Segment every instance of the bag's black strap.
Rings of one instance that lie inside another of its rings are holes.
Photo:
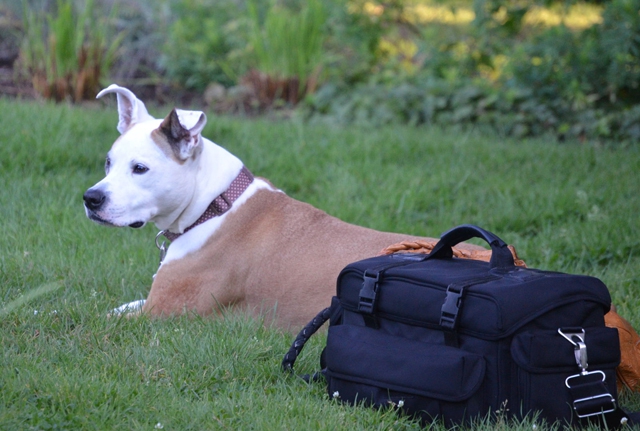
[[[573,408],[577,416],[581,418],[585,418],[615,411],[617,407],[615,399],[610,393],[605,383],[605,374],[601,371],[594,371],[590,372],[584,371],[582,373],[567,378],[566,384],[573,400]]]
[[[616,429],[636,423],[637,414],[628,414],[620,408],[606,384],[606,374],[600,370],[588,371],[586,335],[588,335],[583,328],[559,328],[558,333],[573,344],[576,363],[581,370],[579,374],[572,375],[566,378],[565,383],[571,397],[573,411],[581,423],[588,424],[594,424],[607,429]]]
[[[605,384],[604,375],[601,371],[586,373],[569,377],[572,381],[567,384],[573,403],[573,410],[577,417],[585,424],[594,424],[610,430],[617,430],[629,426],[638,424],[638,414],[633,413],[629,414],[617,405],[616,401]]]
[[[289,350],[285,355],[282,361],[282,367],[285,372],[293,372],[293,367],[296,360],[309,338],[329,319],[333,311],[333,307],[327,307],[315,316],[299,333],[292,344],[291,348]],[[315,374],[313,378],[303,376],[301,377],[307,381],[311,379],[315,379]]]

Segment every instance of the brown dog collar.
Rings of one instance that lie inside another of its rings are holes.
[[[200,217],[193,224],[188,227],[181,233],[176,233],[164,230],[159,233],[165,236],[169,241],[173,241],[184,233],[201,224],[213,218],[221,215],[227,212],[242,193],[247,189],[254,179],[253,175],[247,168],[243,166],[239,174],[232,182],[227,190],[215,198]]]

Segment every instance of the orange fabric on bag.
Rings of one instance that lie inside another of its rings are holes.
[[[617,374],[618,390],[620,391],[624,388],[636,392],[640,391],[640,337],[628,321],[627,321],[618,314],[614,306],[612,306],[610,311],[605,316],[605,324],[607,327],[616,328],[619,334],[621,353],[621,361],[616,370]]]
[[[399,252],[418,253],[430,253],[433,249],[437,242],[420,240],[415,240],[413,241],[403,241],[403,242],[391,245],[382,250],[378,255],[386,255]],[[479,260],[489,262],[491,257],[491,250],[468,250],[452,247],[454,257],[461,258]],[[526,267],[526,263],[518,257],[514,247],[510,245],[508,247],[514,258],[514,262],[516,266]]]

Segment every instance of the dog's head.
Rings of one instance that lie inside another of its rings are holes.
[[[150,221],[160,226],[169,224],[184,210],[193,195],[196,172],[195,164],[202,150],[203,140],[201,132],[206,123],[206,116],[200,111],[173,110],[164,120],[155,119],[148,113],[144,104],[129,90],[114,84],[101,91],[97,97],[110,93],[116,93],[119,117],[117,128],[121,135],[114,143],[106,158],[105,167],[106,177],[86,191],[83,197],[86,214],[92,221],[111,226],[127,226],[138,228]]]

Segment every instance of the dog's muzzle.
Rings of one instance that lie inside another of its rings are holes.
[[[100,224],[112,226],[120,226],[110,221],[103,219],[98,213],[107,200],[107,195],[99,189],[88,189],[83,196],[84,203],[87,215],[90,219]],[[135,228],[140,228],[145,225],[145,221],[137,221],[127,225],[130,227]]]

